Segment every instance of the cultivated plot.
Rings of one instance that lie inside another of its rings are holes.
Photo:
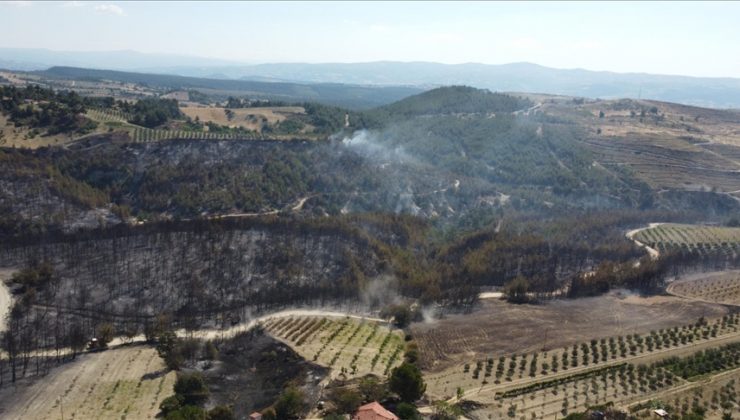
[[[296,317],[273,318],[264,322],[264,326],[267,332],[288,344],[298,353],[307,360],[332,369],[332,376],[358,377],[370,374],[386,376],[392,368],[401,363],[405,346],[402,331],[390,328],[387,324],[355,318],[344,318],[300,316]]]
[[[661,224],[639,231],[633,238],[661,252],[675,252],[687,254],[712,255],[724,255],[731,258],[740,255],[740,228],[732,227],[707,226],[678,224]]]
[[[740,271],[731,271],[708,275],[697,279],[678,280],[672,283],[667,287],[668,293],[685,298],[732,305],[740,305]]]
[[[2,401],[9,403],[0,410],[0,417],[14,419],[118,419],[131,419],[154,418],[158,412],[161,401],[171,394],[175,378],[175,372],[167,372],[161,359],[153,348],[146,346],[127,346],[101,352],[79,355],[77,360],[52,370],[48,376],[27,387],[6,388],[2,390]]]

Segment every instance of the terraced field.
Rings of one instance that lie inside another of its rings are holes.
[[[594,154],[602,165],[609,166],[629,166],[641,178],[655,188],[671,188],[691,190],[708,190],[714,186],[720,191],[731,192],[740,188],[740,166],[737,162],[718,153],[694,145],[687,141],[674,138],[653,137],[635,134],[634,136],[616,137],[601,137],[588,139],[584,143]],[[724,146],[735,151],[736,147]]]
[[[390,328],[387,324],[362,319],[309,316],[271,318],[262,324],[268,333],[289,345],[304,358],[332,369],[332,377],[342,376],[349,378],[363,376],[371,373],[385,377],[391,369],[401,363],[405,345],[402,331]]]
[[[703,255],[710,254],[716,255],[721,254],[731,258],[737,258],[740,253],[740,228],[674,224],[661,224],[640,231],[634,235],[635,239],[661,252],[695,253]]]

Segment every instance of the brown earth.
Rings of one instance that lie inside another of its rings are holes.
[[[658,329],[689,324],[694,322],[700,317],[714,318],[724,316],[728,311],[724,306],[702,302],[695,302],[671,296],[642,297],[622,291],[615,291],[603,296],[573,300],[562,299],[539,305],[517,305],[498,300],[485,300],[473,313],[454,315],[429,323],[419,323],[412,325],[412,332],[419,345],[423,367],[427,370],[436,371],[481,357],[493,357],[507,354],[537,351],[562,347],[593,339],[637,333],[642,334]]]

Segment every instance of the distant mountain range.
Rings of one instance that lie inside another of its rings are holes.
[[[234,61],[168,54],[155,54],[132,51],[58,51],[42,49],[0,48],[0,68],[29,71],[46,69],[55,66],[67,66],[93,68],[97,69],[134,70],[153,67],[169,67],[173,66],[187,68],[201,66],[221,66],[244,65],[244,63]]]
[[[150,68],[150,71],[196,76],[215,74],[225,77],[267,81],[317,82],[387,85],[402,85],[430,87],[444,85],[465,85],[497,91],[542,93],[612,99],[617,98],[634,98],[651,99],[716,108],[740,108],[740,79],[730,78],[704,78],[634,73],[601,72],[578,69],[567,70],[550,68],[530,63],[519,63],[496,65],[470,63],[453,65],[424,62],[374,62],[343,64],[310,64],[300,63],[264,64],[245,66],[186,67]]]
[[[706,78],[636,73],[620,73],[571,69],[555,69],[529,63],[517,63],[497,65],[470,63],[453,65],[427,62],[388,62],[311,64],[301,63],[247,64],[205,58],[141,53],[130,51],[96,52],[61,52],[55,51],[0,48],[0,68],[23,70],[38,70],[58,65],[155,73],[214,79],[229,79],[271,82],[352,84],[357,85],[401,85],[427,88],[445,85],[465,85],[497,91],[542,93],[599,98],[634,98],[651,99],[716,108],[740,108],[740,78]]]
[[[169,90],[201,90],[222,99],[228,96],[245,96],[290,102],[311,101],[354,109],[370,108],[384,105],[421,92],[421,88],[409,86],[371,86],[331,83],[311,83],[269,82],[246,80],[220,79],[161,74],[92,69],[75,67],[56,66],[45,70],[29,72],[49,79],[59,79],[97,81],[107,80],[144,85],[154,88]]]

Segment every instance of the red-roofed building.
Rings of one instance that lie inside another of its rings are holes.
[[[396,415],[385,409],[382,405],[377,402],[373,402],[359,407],[357,412],[352,418],[352,420],[400,420]]]

